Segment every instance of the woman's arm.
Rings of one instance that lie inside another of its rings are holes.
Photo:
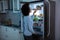
[[[35,9],[33,13],[33,15],[36,13],[37,9]]]
[[[28,23],[28,28],[30,32],[34,34],[35,32],[33,29],[33,21],[30,19]]]

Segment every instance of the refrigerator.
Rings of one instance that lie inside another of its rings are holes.
[[[53,1],[31,1],[33,2],[28,2],[30,3],[29,6],[31,10],[30,14],[29,15],[33,21],[33,28],[35,32],[37,32],[38,35],[40,35],[41,40],[55,40],[55,2]],[[21,11],[21,30],[23,33],[23,15]],[[34,10],[37,8],[38,6],[38,8],[37,12],[33,15]],[[20,6],[22,7],[24,3],[27,3],[25,2],[20,2]],[[40,9],[39,10],[39,8],[40,8]]]

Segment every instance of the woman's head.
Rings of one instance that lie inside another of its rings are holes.
[[[29,3],[25,3],[22,7],[21,9],[22,13],[24,16],[28,16],[30,12]]]

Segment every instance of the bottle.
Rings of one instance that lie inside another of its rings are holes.
[[[12,25],[12,22],[10,18],[8,20],[8,25]]]

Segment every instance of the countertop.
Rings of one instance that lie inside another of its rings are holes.
[[[0,26],[7,27],[15,29],[17,29],[21,32],[19,33],[24,33],[22,32],[21,31],[21,26],[16,25],[12,24],[13,25],[8,25],[0,24]]]

